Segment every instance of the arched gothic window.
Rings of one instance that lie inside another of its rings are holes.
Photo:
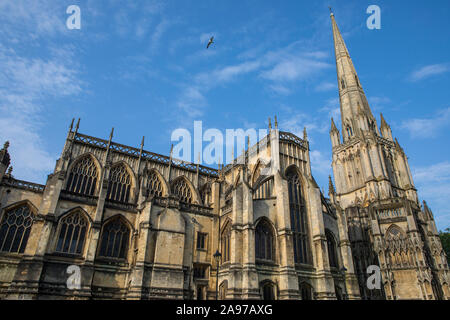
[[[88,226],[88,220],[79,210],[68,215],[61,219],[58,239],[56,247],[56,252],[72,254],[81,254],[84,247],[85,239]]]
[[[226,262],[230,260],[230,253],[231,233],[231,222],[228,222],[225,227],[221,234],[221,245],[222,263]]]
[[[188,184],[183,178],[178,178],[172,185],[172,190],[171,190],[173,194],[178,196],[179,197],[181,202],[190,203],[192,203],[192,194],[191,189]]]
[[[124,164],[120,164],[111,168],[110,173],[109,179],[106,199],[109,200],[128,203],[130,194],[131,184],[131,177],[126,168]]]
[[[262,296],[263,300],[275,300],[275,293],[274,291],[275,287],[272,283],[268,282],[267,282],[262,285]]]
[[[96,187],[98,177],[97,168],[91,156],[86,155],[75,163],[75,165],[71,168],[67,184],[66,190],[73,192],[78,194],[91,196],[94,195]]]
[[[126,223],[119,217],[116,217],[107,222],[103,227],[99,257],[105,257],[121,259],[125,259],[127,254],[129,238],[130,234],[130,230]]]
[[[271,177],[260,184],[257,188],[253,194],[253,198],[254,200],[261,199],[267,199],[272,197],[273,195],[273,189],[274,181],[273,177]]]
[[[33,214],[28,205],[24,204],[5,211],[0,226],[0,251],[14,253],[24,253],[26,247],[33,221]]]
[[[351,126],[347,126],[346,129],[347,133],[349,138],[353,136],[353,132]]]
[[[274,240],[273,231],[271,226],[267,220],[262,219],[256,227],[255,233],[255,237],[256,245],[255,243],[256,258],[259,259],[270,260],[274,260]]]
[[[308,233],[306,211],[304,200],[302,193],[302,189],[297,172],[293,168],[287,172],[290,210],[291,229],[293,233],[292,237],[293,239],[294,257],[295,263],[310,263],[309,254]]]
[[[255,186],[257,182],[261,175],[261,170],[262,168],[261,163],[258,163],[253,175],[252,182],[252,186]]]
[[[148,180],[147,184],[149,195],[156,197],[161,197],[163,193],[163,189],[161,180],[158,175],[155,171],[151,171],[148,175]]]
[[[325,231],[327,242],[328,255],[329,259],[330,267],[333,267],[338,268],[338,263],[337,250],[335,238],[333,234],[328,230]]]
[[[301,300],[313,300],[313,292],[312,288],[308,283],[304,282],[300,285]]]

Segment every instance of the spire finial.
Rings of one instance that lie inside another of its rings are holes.
[[[332,7],[330,6],[328,7],[330,11],[330,15],[334,15],[332,9]]]
[[[330,130],[331,132],[338,131],[338,130],[335,124],[333,117],[331,117],[331,130]]]
[[[270,116],[268,119],[268,122],[269,130],[272,129],[271,120]]]
[[[423,200],[423,205],[424,211],[429,211],[429,208],[425,200]]]
[[[143,149],[144,145],[145,136],[143,136],[141,142],[141,149]]]
[[[382,127],[388,127],[388,125],[382,113],[380,111],[381,126]]]
[[[70,125],[69,132],[71,132],[72,131],[75,118],[72,118],[71,124]]]
[[[402,147],[400,145],[396,137],[395,139],[395,145],[397,149],[398,150],[402,152],[403,154],[404,152],[404,151]]]
[[[278,127],[278,124],[277,117],[275,114],[274,118],[275,124],[275,129],[279,128]]]
[[[329,175],[329,195],[334,194],[335,194],[335,190],[332,180],[331,175]]]
[[[111,129],[109,140],[112,140],[114,132],[114,127],[112,127],[112,131]]]
[[[305,125],[303,132],[303,140],[307,140],[307,136],[308,138],[307,133],[306,127]]]
[[[3,150],[7,151],[10,145],[10,143],[11,142],[7,141],[4,143]]]
[[[75,131],[75,133],[77,133],[79,128],[80,122],[80,118],[78,118],[78,120],[76,124]]]

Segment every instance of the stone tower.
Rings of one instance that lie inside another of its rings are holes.
[[[371,299],[377,298],[398,299],[440,299],[449,297],[448,280],[448,268],[431,211],[424,203],[423,209],[420,205],[405,152],[396,139],[393,139],[391,129],[382,115],[380,129],[372,113],[349,53],[336,23],[334,14],[331,13],[341,114],[342,137],[333,119],[331,119],[332,165],[336,189],[330,188],[330,197],[347,222],[349,238],[362,298]],[[378,290],[369,290],[366,285],[367,277],[366,268],[370,265],[380,265],[383,286]]]

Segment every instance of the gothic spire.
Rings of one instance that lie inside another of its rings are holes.
[[[338,27],[333,13],[330,14],[331,18],[336,61],[337,77],[339,90],[341,109],[341,116],[343,128],[351,127],[351,130],[342,130],[343,134],[347,132],[347,135],[358,132],[357,129],[361,129],[365,130],[366,128],[355,128],[361,126],[361,122],[357,121],[357,115],[360,114],[366,115],[369,120],[375,121],[369,106],[364,92],[361,85],[355,68],[351,59],[347,48]]]
[[[78,120],[76,124],[75,131],[75,136],[78,132],[78,131],[80,124],[80,118],[78,118]]]
[[[397,139],[398,138],[395,138],[395,142],[394,142],[396,149],[403,153],[404,153],[404,151],[402,147],[400,145]]]
[[[381,123],[381,128],[385,127],[388,128],[389,126],[385,120],[382,113],[380,113]]]
[[[429,219],[433,219],[433,214],[431,210],[428,206],[425,200],[423,200],[423,210],[425,214],[426,214]]]
[[[331,175],[329,175],[329,195],[335,194],[335,190],[332,180]]]
[[[331,119],[331,128],[330,132],[338,132],[338,130],[335,124],[333,117]]]

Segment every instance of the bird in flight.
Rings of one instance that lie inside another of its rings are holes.
[[[212,43],[214,43],[214,36],[212,36],[209,40],[208,44],[207,45],[207,50],[209,48]]]

